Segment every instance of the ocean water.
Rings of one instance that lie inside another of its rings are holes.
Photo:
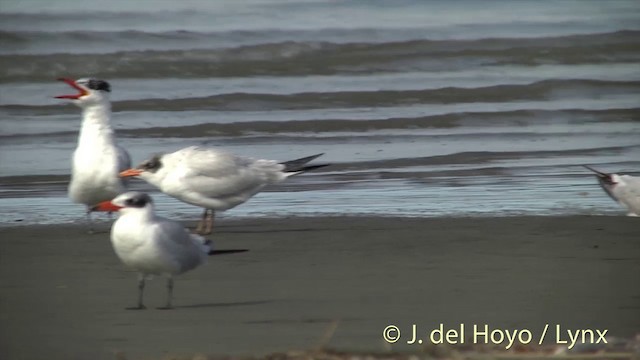
[[[130,151],[136,164],[153,154],[196,144],[219,146],[242,155],[287,160],[323,152],[321,160],[334,165],[272,187],[224,215],[230,217],[280,217],[299,215],[476,216],[605,214],[614,216],[625,212],[600,190],[594,177],[580,165],[589,164],[608,172],[640,173],[640,1],[625,1],[361,1],[119,1],[78,3],[72,0],[0,0],[0,225],[71,222],[83,220],[83,208],[65,197],[71,158],[80,125],[80,109],[52,97],[70,91],[57,77],[99,77],[112,85],[113,123],[120,143]],[[198,219],[200,210],[160,194],[139,180],[132,188],[153,192],[162,214],[184,219]]]

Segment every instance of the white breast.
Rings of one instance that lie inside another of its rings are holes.
[[[122,168],[128,166],[129,156],[123,149],[117,147],[110,124],[108,103],[89,109],[85,109],[77,147],[73,155],[71,180],[69,186],[69,196],[73,202],[91,206],[103,201],[110,200],[127,189],[118,175]]]

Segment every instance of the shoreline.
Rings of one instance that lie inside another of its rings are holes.
[[[211,237],[217,249],[245,248],[251,251],[231,256],[212,257],[207,265],[176,278],[175,299],[176,311],[162,311],[154,309],[164,301],[164,280],[157,278],[149,282],[145,297],[148,311],[125,311],[136,296],[136,275],[121,265],[110,246],[108,228],[101,225],[98,234],[88,236],[81,225],[52,225],[0,227],[0,333],[0,356],[4,358],[76,358],[113,359],[118,352],[129,358],[161,358],[167,354],[256,355],[315,347],[333,321],[339,322],[327,348],[377,352],[387,350],[381,338],[382,329],[391,323],[408,330],[413,323],[423,328],[461,324],[487,324],[493,328],[530,329],[537,334],[545,323],[558,324],[567,329],[608,329],[611,336],[631,338],[640,331],[640,291],[632,285],[635,274],[640,273],[640,223],[637,218],[608,216],[537,216],[490,218],[423,218],[339,216],[265,219],[224,219]],[[408,345],[394,345],[393,351],[420,351]]]

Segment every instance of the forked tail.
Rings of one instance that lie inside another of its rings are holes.
[[[283,172],[290,176],[328,166],[329,164],[324,164],[306,165],[306,164],[319,157],[325,154],[323,153],[310,156],[293,160],[280,163],[280,164],[285,166]]]

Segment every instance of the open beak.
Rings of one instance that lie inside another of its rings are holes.
[[[132,177],[139,176],[142,172],[142,170],[131,168],[133,169],[128,169],[123,171],[119,173],[119,176],[124,178],[125,177]]]
[[[100,203],[92,208],[91,207],[91,211],[104,212],[115,212],[119,211],[122,207],[114,204],[110,201],[105,201]]]
[[[610,179],[611,177],[611,175],[606,173],[601,172],[590,167],[586,165],[583,165],[584,167],[593,172],[600,178],[605,179]]]
[[[74,80],[66,78],[59,78],[58,80],[66,83],[73,88],[77,90],[78,90],[79,93],[74,95],[65,95],[55,96],[55,98],[62,99],[67,99],[76,100],[83,96],[88,95],[88,91],[76,84]]]
[[[609,185],[613,185],[617,184],[614,180],[612,175],[607,173],[601,172],[590,167],[586,165],[582,165],[586,168],[591,171],[595,173],[598,178],[604,183]]]

